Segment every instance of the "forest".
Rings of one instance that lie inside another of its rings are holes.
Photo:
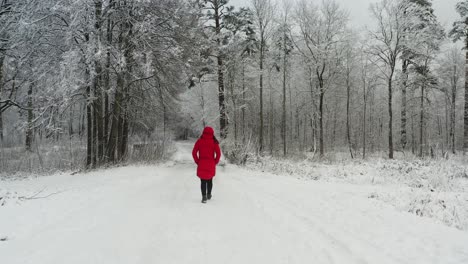
[[[369,157],[437,159],[468,153],[468,80],[464,57],[468,60],[468,0],[462,0],[454,7],[460,16],[449,29],[443,27],[435,14],[430,0],[377,0],[363,11],[371,14],[374,23],[364,29],[351,27],[348,11],[333,0],[313,1],[250,0],[246,6],[231,6],[227,0],[0,0],[0,171],[4,173],[88,169],[129,162],[148,162],[161,160],[170,155],[173,141],[199,137],[204,126],[213,126],[220,140],[224,154],[233,163],[242,164],[254,157],[269,156],[290,158],[306,155],[317,161],[336,156],[361,160]]]

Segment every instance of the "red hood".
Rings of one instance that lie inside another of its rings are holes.
[[[214,131],[213,128],[208,126],[209,127],[205,127],[202,134],[202,138],[211,139],[212,139],[214,135]]]

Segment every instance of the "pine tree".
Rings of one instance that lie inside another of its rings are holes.
[[[464,123],[463,149],[465,154],[468,154],[468,0],[465,0],[460,2],[456,5],[456,9],[459,14],[461,18],[459,21],[454,22],[453,27],[449,34],[455,42],[456,41],[463,39],[464,43],[465,55],[465,80],[464,113],[463,117]]]
[[[228,120],[226,111],[227,111],[225,99],[225,83],[224,76],[225,72],[224,59],[225,55],[222,50],[223,30],[225,26],[224,22],[225,16],[226,11],[232,10],[232,7],[228,7],[227,5],[229,1],[227,0],[204,0],[205,8],[209,10],[208,14],[208,18],[214,22],[214,26],[208,26],[214,29],[215,53],[216,54],[212,54],[216,57],[217,68],[218,82],[218,97],[219,101],[220,121],[220,132],[221,138],[226,138],[228,131]]]
[[[406,124],[406,86],[410,76],[410,72],[414,74],[412,82],[414,89],[420,89],[420,99],[419,144],[419,155],[423,156],[424,135],[425,123],[425,108],[424,103],[427,99],[428,89],[435,87],[436,81],[430,68],[430,64],[435,58],[437,52],[445,35],[443,28],[438,21],[432,8],[432,3],[428,1],[420,1],[408,0],[402,2],[403,8],[404,39],[403,37],[402,64],[407,68],[403,70],[402,91],[402,124],[401,122],[402,149],[406,144],[406,127],[403,126]]]

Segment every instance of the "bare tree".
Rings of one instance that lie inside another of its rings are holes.
[[[355,51],[349,42],[346,48],[345,63],[345,72],[346,94],[346,139],[351,158],[354,159],[353,149],[351,139],[351,126],[350,122],[351,116],[350,110],[351,90],[353,85],[352,80],[353,70],[355,67]],[[365,89],[366,82],[363,83]]]
[[[463,77],[463,70],[462,70],[464,63],[462,53],[456,45],[444,52],[444,53],[438,64],[439,64],[438,72],[440,87],[444,93],[446,105],[446,122],[448,123],[447,128],[447,145],[449,145],[452,153],[456,154],[456,114],[457,98],[461,81]]]
[[[302,0],[297,7],[297,18],[301,35],[300,39],[296,45],[301,54],[307,58],[311,72],[314,76],[317,82],[318,95],[319,99],[318,107],[319,129],[320,133],[319,142],[320,155],[324,156],[324,107],[325,93],[332,84],[334,77],[338,74],[339,60],[343,52],[343,47],[342,43],[346,35],[346,31],[347,13],[334,1],[322,1],[321,7],[317,8],[306,1]]]
[[[403,7],[397,2],[386,0],[382,0],[381,2],[371,5],[371,11],[377,23],[377,28],[373,31],[370,32],[370,37],[372,38],[373,42],[368,51],[373,54],[378,60],[378,66],[387,83],[388,99],[388,154],[390,159],[393,159],[394,155],[393,136],[393,110],[392,106],[393,94],[393,85],[395,70],[398,58],[403,50],[402,42],[404,35],[403,33],[405,28],[402,17],[404,12]]]
[[[263,95],[264,81],[263,83],[264,73],[264,64],[267,42],[271,36],[272,28],[272,24],[274,17],[274,7],[271,0],[251,0],[253,8],[254,18],[257,29],[257,33],[259,36],[259,93],[260,105],[259,118],[260,122],[259,126],[259,148],[260,154],[263,150],[264,126]]]
[[[360,50],[359,59],[360,60],[359,67],[359,72],[360,82],[362,86],[363,91],[362,92],[363,101],[362,102],[363,111],[362,112],[362,156],[364,160],[366,158],[367,144],[367,133],[368,129],[367,128],[368,124],[367,119],[368,119],[367,114],[368,111],[369,97],[375,87],[376,81],[376,75],[372,71],[372,61],[369,55],[365,49]]]

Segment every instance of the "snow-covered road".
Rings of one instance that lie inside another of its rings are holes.
[[[265,173],[248,171],[231,165],[218,169],[218,174],[214,181],[213,199],[206,204],[200,203],[199,181],[194,175],[195,167],[190,161],[190,143],[179,144],[174,163],[163,166],[132,166],[99,171],[78,175],[57,175],[29,180],[0,182],[0,191],[9,192],[4,206],[0,206],[0,236],[7,240],[0,242],[0,263],[10,264],[21,263],[69,264],[76,263],[146,263],[182,264],[191,263],[215,264],[242,263],[417,263],[468,263],[468,232],[445,226],[430,219],[400,212],[378,200],[367,198],[374,191],[372,186],[307,181]]]

